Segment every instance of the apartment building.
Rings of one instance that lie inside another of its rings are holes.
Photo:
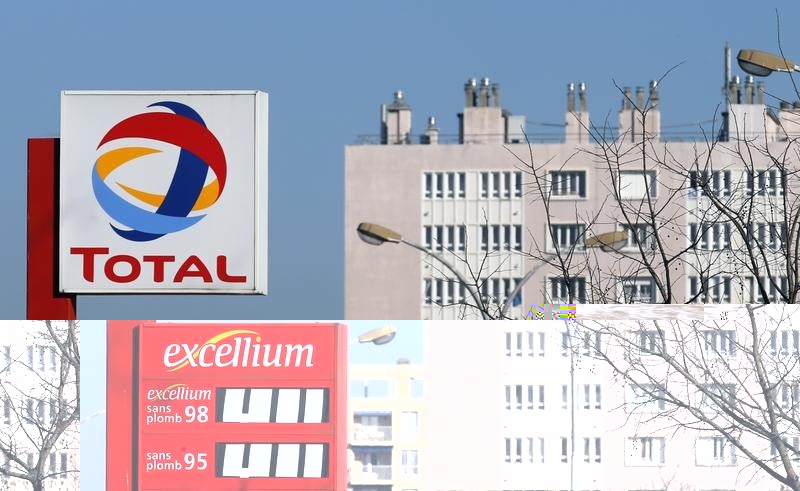
[[[424,453],[424,443],[420,430],[420,422],[424,421],[423,392],[423,382],[420,365],[411,365],[401,359],[396,365],[348,365],[349,388],[348,413],[350,491],[419,491],[426,488],[420,486],[420,481],[427,471],[419,462]]]
[[[458,114],[459,134],[454,137],[441,136],[434,117],[420,136],[412,134],[412,108],[400,91],[392,104],[382,106],[381,138],[345,148],[345,317],[350,318],[411,318],[434,319],[480,318],[476,310],[463,306],[471,301],[474,290],[487,305],[508,305],[507,318],[522,318],[531,304],[558,303],[729,303],[779,301],[794,285],[782,271],[786,258],[781,252],[789,234],[782,206],[787,169],[797,164],[794,138],[800,134],[800,105],[782,105],[777,114],[764,104],[764,85],[731,78],[718,134],[706,138],[698,132],[693,138],[661,132],[660,85],[624,90],[616,128],[594,128],[590,119],[585,85],[568,84],[563,134],[541,139],[525,130],[526,118],[501,107],[499,86],[486,79],[465,83],[465,108]],[[360,240],[355,228],[362,222],[384,225],[431,252],[429,256],[402,244],[375,247]],[[588,247],[587,239],[611,232],[624,232],[626,240],[611,247]],[[474,289],[464,285],[432,254],[447,260]],[[741,230],[732,217],[749,212]],[[762,262],[771,264],[771,274],[765,274]],[[775,166],[774,155],[784,160]]]
[[[78,421],[68,427],[54,443],[52,440],[66,413],[77,404],[77,387],[75,370],[62,370],[62,360],[60,352],[40,323],[23,321],[4,321],[0,338],[0,436],[0,445],[11,446],[15,449],[13,458],[0,452],[0,466],[5,472],[28,473],[15,459],[21,460],[27,468],[34,468],[42,458],[43,473],[47,475],[44,485],[44,491],[72,491],[80,488],[79,433]],[[10,477],[0,471],[0,488],[11,491],[19,491],[32,489],[29,481]],[[53,444],[50,452],[42,452],[41,448]]]
[[[615,375],[601,353],[619,366],[634,357],[656,372],[662,370],[650,356],[662,349],[676,353],[688,342],[702,357],[715,358],[732,368],[727,376],[716,379],[721,397],[733,394],[751,403],[744,393],[758,394],[758,383],[745,373],[748,357],[744,350],[753,339],[742,317],[731,316],[728,320],[699,327],[696,323],[660,324],[666,335],[655,336],[653,324],[640,325],[632,321],[608,321],[609,332],[577,331],[577,324],[558,321],[520,322],[431,322],[425,331],[426,416],[421,428],[425,443],[423,490],[514,491],[548,490],[621,491],[682,489],[687,490],[781,490],[780,484],[758,468],[721,435],[699,424],[690,429],[692,419],[658,397],[659,386],[627,381]],[[789,414],[800,415],[800,374],[795,362],[800,354],[800,317],[795,316],[779,324],[767,318],[760,322],[762,355],[775,362],[775,367],[793,366],[782,380],[773,372],[770,376],[776,383],[776,403]],[[779,469],[777,448],[745,430],[739,437],[755,455]],[[700,411],[714,411],[713,396],[699,394],[686,386],[686,395]],[[800,464],[800,435],[787,426],[784,440],[796,450],[788,455],[796,469]],[[665,387],[674,392],[681,390],[680,381],[664,369]],[[623,334],[617,340],[609,335],[611,331]],[[620,338],[630,342],[623,350]],[[744,411],[760,411],[757,405]]]

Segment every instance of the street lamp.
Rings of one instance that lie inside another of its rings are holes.
[[[628,237],[626,232],[610,232],[591,237],[584,240],[584,246],[587,248],[598,247],[605,252],[615,251],[626,245]],[[556,257],[556,254],[551,254],[546,260],[535,266],[525,274],[506,299],[501,308],[500,314],[502,319],[513,301],[519,293],[526,282],[542,267],[550,263],[546,262]]]
[[[357,232],[360,238],[365,242],[369,244],[378,246],[387,242],[392,243],[401,243],[414,248],[422,252],[428,256],[438,261],[448,269],[469,292],[475,302],[476,307],[480,310],[481,314],[483,320],[488,320],[486,309],[477,292],[471,285],[456,269],[453,265],[441,256],[416,243],[406,240],[398,233],[388,228],[376,224],[363,222],[358,225]]]
[[[349,344],[364,343],[371,343],[377,345],[387,344],[393,340],[396,334],[396,328],[390,325],[384,327],[371,330],[362,334],[356,338],[349,341]]]
[[[769,76],[773,71],[786,72],[796,71],[800,70],[796,63],[783,57],[766,52],[757,50],[743,49],[737,55],[737,61],[742,70],[752,75],[759,76]]]

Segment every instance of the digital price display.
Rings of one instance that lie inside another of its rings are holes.
[[[134,363],[138,368],[135,380],[133,421],[135,432],[132,468],[137,481],[136,490],[149,491],[191,490],[300,490],[337,491],[346,488],[346,326],[330,324],[145,324],[140,327]]]

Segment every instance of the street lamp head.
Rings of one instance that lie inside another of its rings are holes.
[[[627,244],[628,236],[626,232],[617,231],[619,232],[613,232],[596,235],[588,238],[583,242],[586,248],[598,247],[604,250],[617,250],[623,247]]]
[[[368,331],[358,337],[358,343],[372,343],[376,345],[381,345],[386,344],[392,341],[396,334],[396,328],[390,325],[384,327]]]
[[[774,71],[790,72],[798,69],[797,65],[791,60],[763,51],[745,49],[738,52],[737,59],[739,66],[746,72],[752,75],[759,76],[767,76]]]
[[[360,238],[365,242],[372,245],[382,245],[384,242],[399,243],[402,237],[399,233],[380,225],[365,222],[361,222],[357,228],[357,232]]]

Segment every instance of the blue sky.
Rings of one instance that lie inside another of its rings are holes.
[[[81,380],[81,414],[85,420],[81,426],[81,489],[89,491],[101,491],[105,489],[105,416],[98,413],[106,408],[106,321],[81,321],[81,349],[82,353]],[[386,321],[372,320],[370,321],[347,321],[349,337],[353,339],[359,335],[372,329],[392,325],[397,328],[397,334],[390,343],[379,346],[371,344],[353,344],[348,351],[349,362],[353,364],[395,364],[398,358],[407,358],[411,363],[420,364],[423,360],[423,340],[422,321]]]
[[[343,148],[362,134],[378,134],[379,104],[390,102],[393,90],[402,89],[414,110],[413,128],[421,132],[429,115],[435,115],[444,135],[457,133],[456,113],[463,108],[463,85],[467,78],[488,76],[501,84],[503,106],[517,114],[526,114],[530,134],[555,131],[549,124],[563,122],[565,84],[586,81],[590,113],[594,122],[615,121],[621,98],[615,86],[642,86],[682,62],[661,85],[663,131],[696,130],[699,123],[714,118],[723,78],[722,49],[727,39],[735,52],[744,47],[778,50],[775,6],[739,1],[718,2],[676,1],[659,3],[574,1],[550,2],[443,0],[434,2],[312,1],[272,2],[258,1],[214,2],[199,0],[108,2],[85,0],[64,2],[3,2],[0,8],[0,90],[0,147],[3,151],[2,242],[3,281],[0,292],[0,318],[25,317],[25,252],[26,138],[58,135],[60,90],[71,89],[174,90],[187,89],[260,89],[270,92],[269,296],[265,297],[129,296],[82,296],[77,303],[79,318],[340,318],[343,314],[343,233],[343,205]],[[783,45],[788,56],[800,59],[800,30],[791,25],[800,15],[800,3],[781,3]],[[791,99],[792,87],[784,75],[767,79],[767,92]]]

